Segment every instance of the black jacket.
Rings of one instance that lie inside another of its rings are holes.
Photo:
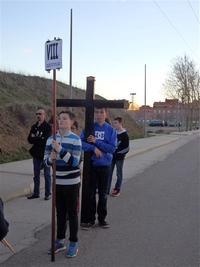
[[[2,199],[0,197],[0,241],[6,236],[9,230],[9,223],[5,220],[4,215],[4,207]]]
[[[123,130],[119,133],[118,131],[117,133],[117,142],[116,149],[113,155],[113,160],[122,160],[124,159],[126,154],[128,153],[130,148],[129,147],[129,137],[125,129],[121,129]]]
[[[48,138],[52,133],[52,128],[50,124],[45,121],[40,125],[39,127],[37,123],[32,126],[29,134],[27,139],[30,144],[34,144],[33,145],[29,151],[32,157],[42,160],[44,156],[44,151],[46,143],[46,141]],[[31,137],[32,132],[35,136],[36,137]]]

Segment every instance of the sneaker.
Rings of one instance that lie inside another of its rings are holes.
[[[116,197],[120,195],[120,191],[116,189],[114,189],[112,195],[114,197]]]
[[[71,258],[76,256],[78,252],[78,246],[76,242],[70,242],[69,248],[66,255],[67,257]]]
[[[99,220],[99,225],[103,228],[109,228],[110,227],[109,223],[104,220]]]
[[[66,249],[65,243],[60,241],[57,239],[56,238],[55,245],[55,253],[57,253],[58,252]],[[48,250],[48,254],[51,254],[52,253],[52,249],[51,248]]]
[[[28,195],[27,199],[35,199],[40,197],[40,196],[33,194],[29,196]]]
[[[46,197],[45,195],[44,200],[50,200],[51,199],[51,195],[47,196]]]
[[[94,222],[90,222],[84,226],[80,227],[84,230],[90,230],[94,224]]]

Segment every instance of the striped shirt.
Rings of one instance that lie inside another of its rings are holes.
[[[70,131],[72,130],[67,130],[64,135],[65,136],[61,136],[58,131],[56,135],[56,141],[60,144],[61,148],[58,154],[57,152],[56,165],[56,184],[61,185],[71,185],[76,184],[80,182],[80,172],[79,163],[82,149],[82,145],[80,137],[75,134]],[[52,144],[53,136],[50,136],[47,140],[45,148],[44,157],[44,163],[48,166],[52,166],[52,161],[50,157],[51,152],[53,148],[52,149]]]

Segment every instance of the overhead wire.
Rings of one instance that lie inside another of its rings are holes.
[[[193,15],[194,13],[196,20],[197,18],[198,23],[200,24],[200,22],[195,12],[194,11],[194,10],[189,1],[190,0],[187,0],[188,3],[193,12]]]
[[[157,7],[158,7],[161,12],[165,17],[177,33],[184,42],[188,47],[191,51],[197,58],[199,61],[199,58],[196,54],[188,44],[178,31],[172,23],[168,18],[160,7],[156,2],[155,0],[153,0],[153,1]]]

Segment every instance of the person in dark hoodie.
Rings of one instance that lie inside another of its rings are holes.
[[[84,140],[85,129],[84,128],[81,134],[82,146],[83,151],[89,151],[93,152],[91,157],[92,165],[91,172],[90,195],[90,208],[89,223],[85,226],[81,228],[86,230],[89,229],[95,224],[96,214],[97,212],[97,217],[99,224],[102,228],[108,228],[110,227],[109,223],[105,221],[107,214],[107,186],[110,170],[110,166],[112,159],[114,151],[115,151],[117,138],[115,129],[105,121],[107,114],[107,109],[103,107],[99,107],[95,109],[95,119],[93,131],[93,135],[88,135],[86,143]],[[96,193],[97,183],[98,185],[98,198],[99,196],[98,206],[96,202]]]
[[[108,181],[107,189],[107,193],[109,196],[112,181],[112,177],[115,166],[116,164],[116,169],[117,179],[112,195],[113,196],[119,196],[123,178],[123,168],[124,160],[126,155],[129,151],[129,137],[126,131],[123,127],[122,125],[123,121],[123,117],[116,117],[113,122],[113,126],[116,130],[117,134],[117,144],[116,149],[113,155],[112,163],[111,164],[110,175]]]
[[[32,126],[27,139],[29,143],[33,145],[29,151],[31,156],[33,157],[33,161],[34,177],[33,176],[34,184],[34,193],[27,197],[27,199],[35,199],[40,197],[40,173],[43,162],[44,153],[46,142],[49,136],[51,136],[52,130],[52,128],[50,124],[45,121],[46,115],[44,109],[40,109],[36,112],[37,122],[33,125]],[[49,200],[51,197],[51,187],[52,189],[51,180],[51,176],[50,167],[44,165],[45,190],[45,195],[44,200]]]
[[[4,216],[4,205],[2,200],[0,197],[0,241],[4,239],[7,234],[9,230],[9,224],[6,220]]]

